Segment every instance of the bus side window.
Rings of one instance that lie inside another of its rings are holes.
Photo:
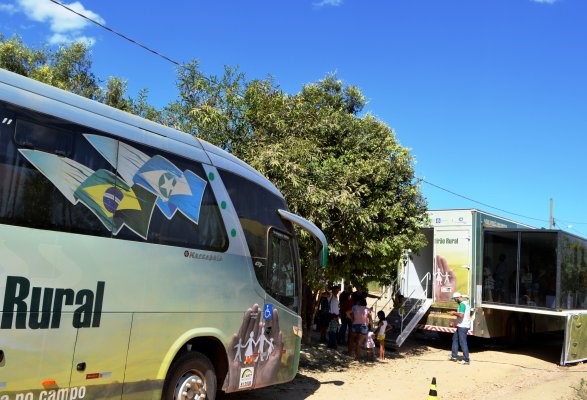
[[[16,121],[15,142],[19,147],[45,151],[65,157],[71,157],[73,150],[73,137],[69,132],[19,119]]]
[[[28,227],[89,234],[108,237],[109,233],[90,210],[80,204],[72,204],[41,170],[44,164],[37,159],[38,165],[33,165],[24,152],[36,151],[40,154],[46,155],[45,160],[56,156],[60,160],[66,158],[65,156],[74,157],[73,150],[78,141],[83,143],[84,139],[73,134],[77,126],[55,118],[23,109],[15,110],[10,104],[0,104],[0,143],[3,150],[0,154],[0,220],[4,223]],[[46,167],[53,173],[61,169]],[[97,166],[90,164],[89,168]]]
[[[15,160],[18,156],[17,150],[13,140],[14,134],[14,129],[16,122],[14,113],[10,110],[6,108],[0,102],[0,148],[2,151],[0,154],[0,221],[11,216],[16,192],[14,186],[17,184],[20,170],[15,164]]]

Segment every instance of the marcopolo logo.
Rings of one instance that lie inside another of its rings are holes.
[[[73,311],[72,327],[77,328],[94,328],[100,326],[101,317],[105,286],[105,282],[98,280],[95,290],[83,289],[76,291],[70,288],[31,287],[30,281],[26,277],[8,276],[6,280],[6,286],[2,306],[2,318],[0,322],[0,329],[56,329],[60,327],[62,311]]]
[[[191,251],[185,250],[184,253],[184,257],[189,258],[202,260],[211,261],[222,261],[222,256],[217,254],[205,253],[195,251]]]

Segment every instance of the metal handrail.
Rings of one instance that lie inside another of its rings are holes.
[[[389,305],[390,302],[392,302],[395,296],[396,292],[394,292],[390,298],[381,308],[381,309],[385,309],[385,307]],[[378,308],[378,303],[380,299],[378,299],[372,304],[371,308],[372,306],[373,313],[376,313]],[[392,288],[393,288],[397,280],[397,278],[393,280],[389,286]]]
[[[410,308],[408,312],[403,315],[400,314],[401,319],[400,320],[400,331],[403,332],[404,321],[414,312],[418,310],[428,297],[428,283],[431,278],[431,273],[428,272],[420,281],[421,286],[425,279],[425,287],[424,294],[425,294],[424,298],[418,299]],[[410,299],[413,294],[415,290],[413,290],[407,298]],[[401,306],[400,309],[401,311]]]

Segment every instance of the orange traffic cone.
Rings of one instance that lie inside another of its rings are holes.
[[[430,387],[428,398],[428,400],[436,400],[437,398],[436,382],[436,378],[434,377],[433,376],[432,381]]]

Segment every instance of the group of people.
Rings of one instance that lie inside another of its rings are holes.
[[[387,322],[383,311],[377,312],[377,326],[374,325],[371,308],[367,307],[367,297],[380,298],[365,292],[361,286],[357,286],[354,291],[344,291],[340,294],[340,286],[336,285],[330,288],[330,291],[323,292],[321,296],[318,314],[318,325],[320,332],[320,341],[328,343],[328,347],[335,348],[339,345],[347,345],[349,355],[357,359],[361,358],[363,348],[367,353],[367,358],[374,360],[375,338],[379,345],[379,359],[383,360],[385,356],[385,336],[392,328]]]
[[[382,310],[377,312],[377,323],[375,327],[371,308],[367,307],[367,297],[379,298],[363,291],[362,287],[358,286],[354,292],[342,292],[339,296],[340,286],[333,286],[330,290],[322,293],[318,312],[319,317],[318,324],[320,331],[320,341],[328,343],[328,347],[336,348],[338,344],[348,346],[348,354],[356,359],[360,359],[364,348],[370,361],[374,359],[375,340],[379,345],[379,360],[385,360],[385,338],[387,333],[393,330],[393,326],[387,322],[385,314]],[[463,357],[459,362],[466,365],[470,363],[467,339],[467,334],[471,326],[470,312],[471,308],[464,295],[458,292],[454,292],[451,297],[458,305],[457,310],[448,313],[457,318],[449,325],[455,328],[452,341],[450,361],[458,361],[459,348],[463,352]],[[399,294],[394,301],[395,308],[401,308],[404,298]]]

